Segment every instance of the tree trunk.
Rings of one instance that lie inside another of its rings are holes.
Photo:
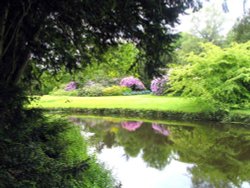
[[[0,19],[0,81],[1,85],[12,86],[18,85],[24,71],[27,66],[27,64],[30,54],[30,50],[29,45],[33,42],[38,31],[38,29],[34,29],[34,26],[32,26],[32,17],[29,13],[31,9],[31,1],[24,2],[20,1],[19,7],[10,7],[9,3],[5,3],[1,8]]]

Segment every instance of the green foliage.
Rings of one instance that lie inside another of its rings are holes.
[[[104,88],[102,91],[104,96],[113,96],[122,95],[126,92],[130,92],[133,91],[129,88],[124,86],[112,86],[110,87]]]
[[[170,82],[171,88],[167,91],[175,95],[194,97],[198,97],[204,101],[207,101],[212,107],[216,106],[217,110],[226,106],[237,108],[249,105],[250,95],[250,50],[249,52],[250,42],[243,44],[232,44],[232,46],[224,49],[209,43],[203,45],[204,51],[198,55],[191,53],[185,60],[189,63],[184,66],[178,66],[172,69],[170,75]]]
[[[81,96],[101,96],[103,95],[103,91],[104,87],[100,84],[96,83],[93,84],[84,86],[83,88],[79,88],[78,91],[78,95]]]
[[[92,58],[91,62],[88,66],[83,69],[79,69],[78,71],[74,72],[74,75],[71,75],[63,69],[57,71],[56,75],[51,75],[50,71],[45,71],[41,76],[38,68],[33,70],[34,75],[38,77],[40,74],[39,83],[35,79],[32,83],[32,89],[31,94],[49,94],[50,91],[54,95],[72,95],[69,93],[65,93],[61,90],[57,91],[61,84],[67,83],[72,80],[72,76],[77,82],[86,83],[91,81],[99,83],[105,86],[111,86],[119,83],[119,79],[116,78],[124,77],[127,73],[131,73],[133,75],[138,75],[138,74],[135,68],[130,69],[135,62],[138,54],[138,49],[131,43],[122,44],[117,46],[111,47],[98,59]]]
[[[88,145],[86,141],[84,140],[82,135],[80,133],[80,127],[72,126],[72,127],[60,135],[60,142],[64,143],[66,139],[66,141],[71,144],[66,146],[66,148],[67,148],[63,154],[62,158],[68,165],[72,165],[77,164],[83,159],[88,159],[88,167],[82,175],[82,181],[80,181],[80,183],[76,181],[72,185],[72,187],[77,186],[75,187],[94,188],[92,187],[99,188],[110,188],[114,187],[114,181],[111,175],[110,171],[106,170],[102,165],[98,163],[96,157],[93,155],[90,156],[86,153],[88,153],[87,149]]]
[[[41,117],[37,116],[37,113],[30,110],[22,112],[26,119],[18,119],[18,126],[9,128],[5,127],[1,127],[0,132],[0,140],[1,144],[0,151],[2,153],[0,157],[1,162],[0,169],[0,184],[4,187],[35,187],[39,188],[46,187],[96,187],[100,188],[107,187],[107,188],[112,187],[112,179],[109,172],[103,169],[92,156],[88,156],[86,143],[80,133],[80,129],[67,123],[67,121],[61,117],[54,118],[50,117],[46,120]],[[95,173],[90,173],[94,171]]]
[[[19,1],[14,3],[12,0],[6,0],[0,4],[1,10],[0,21],[0,25],[4,25],[0,41],[1,46],[0,51],[0,80],[5,81],[9,84],[16,84],[23,76],[27,78],[34,78],[31,71],[24,72],[26,67],[32,68],[32,63],[28,60],[32,58],[35,62],[36,67],[42,70],[46,69],[55,72],[64,67],[69,71],[79,68],[83,68],[87,66],[93,57],[97,57],[110,46],[119,44],[125,41],[130,41],[136,44],[147,56],[147,70],[151,77],[156,73],[156,69],[164,65],[160,58],[162,53],[167,49],[169,52],[174,49],[170,46],[177,34],[172,34],[172,28],[178,21],[179,15],[185,13],[186,9],[190,8],[196,10],[201,6],[201,0],[178,1],[180,0],[170,1],[159,0],[159,2],[151,1],[142,2],[137,0],[128,1],[85,1],[77,0],[73,1],[67,0],[59,1],[42,1],[38,4],[35,0],[29,1]],[[14,24],[18,28],[13,28]]]
[[[97,162],[97,160],[93,157],[95,156],[91,156],[92,158],[89,162],[90,168],[87,169],[83,177],[83,184],[78,188],[114,188],[118,186],[115,186],[116,183],[113,177],[112,176],[110,171],[105,169],[105,166]]]
[[[201,46],[200,45],[201,42],[203,42],[203,40],[194,35],[188,33],[182,32],[180,36],[180,37],[176,43],[178,50],[182,50],[183,53],[188,53],[192,52],[196,54],[201,52],[202,50]]]
[[[250,32],[249,34],[250,26],[250,11],[246,14],[245,14],[243,18],[236,20],[238,21],[234,24],[233,28],[228,35],[228,38],[229,42],[235,42],[242,43],[246,42],[250,40]]]
[[[66,90],[65,89],[65,88],[67,84],[61,84],[55,87],[54,88],[53,90],[49,92],[49,95],[58,96],[78,96],[78,91],[77,89],[68,91]]]
[[[99,59],[92,59],[90,64],[83,70],[79,73],[79,78],[81,78],[80,82],[84,82],[90,80],[91,80],[95,82],[102,82],[102,80],[111,80],[115,78],[123,77],[128,73],[135,75],[138,73],[135,69],[130,69],[135,62],[139,51],[134,44],[130,43],[124,43],[126,44],[121,44],[117,46],[111,47],[103,54],[101,56]]]
[[[31,187],[41,188],[48,187],[73,187],[77,188],[83,187],[87,183],[89,187],[112,187],[112,180],[109,173],[101,168],[93,156],[89,156],[87,152],[87,145],[80,132],[80,129],[68,123],[67,119],[60,116],[44,116],[40,110],[28,109],[24,109],[24,105],[28,102],[28,98],[24,94],[20,88],[14,87],[10,89],[3,86],[0,89],[1,96],[0,101],[1,110],[0,117],[1,126],[0,127],[0,187],[14,187],[12,188]],[[97,171],[97,174],[88,175],[87,171]],[[94,178],[96,182],[91,181]],[[108,182],[110,186],[106,186]],[[106,181],[103,181],[106,177]]]
[[[66,91],[63,89],[55,89],[49,93],[50,95],[59,96],[78,96],[78,90]]]
[[[64,70],[63,69],[57,72],[56,75],[53,75],[53,73],[47,70],[42,73],[41,72],[39,68],[36,68],[34,65],[33,71],[32,73],[35,78],[36,76],[36,79],[32,80],[31,86],[30,90],[31,89],[30,93],[33,95],[44,95],[48,94],[57,88],[63,88],[60,86],[64,83],[67,83],[72,80],[71,78],[72,76]]]
[[[192,52],[195,54],[199,54],[202,50],[201,44],[203,41],[203,39],[197,37],[191,34],[187,33],[181,33],[180,37],[176,42],[175,44],[177,49],[176,50],[174,53],[174,63],[182,64],[186,64],[185,59],[187,55],[188,54]]]

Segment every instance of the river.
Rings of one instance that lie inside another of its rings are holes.
[[[236,187],[245,188],[250,188],[250,127],[241,125],[229,125],[213,123],[200,123],[160,121],[136,120],[122,118],[102,117],[91,117],[71,116],[70,120],[81,127],[82,135],[88,140],[90,148],[88,152],[96,153],[98,160],[111,170],[113,175],[122,188],[232,188]]]

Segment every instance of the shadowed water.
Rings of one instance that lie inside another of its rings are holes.
[[[91,151],[97,152],[97,158],[109,168],[111,168],[114,176],[120,183],[121,187],[126,188],[135,188],[139,187],[148,188],[164,188],[168,187],[175,188],[231,188],[235,187],[250,188],[250,129],[246,127],[237,125],[224,125],[202,124],[160,122],[148,122],[117,119],[111,118],[91,117],[71,117],[70,119],[82,128],[82,133],[88,140],[91,147]]]

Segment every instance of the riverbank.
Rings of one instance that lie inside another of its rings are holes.
[[[53,96],[45,95],[36,100],[32,102],[31,107],[44,109],[49,110],[54,110],[66,112],[90,114],[97,115],[120,115],[128,117],[153,118],[162,119],[187,120],[199,120],[220,121],[229,122],[246,123],[250,123],[250,109],[243,110],[231,111],[227,114],[209,113],[209,109],[208,105],[197,102],[197,100],[189,98],[174,97],[158,96],[147,95],[127,96],[118,96],[96,97],[81,97],[59,96]]]

